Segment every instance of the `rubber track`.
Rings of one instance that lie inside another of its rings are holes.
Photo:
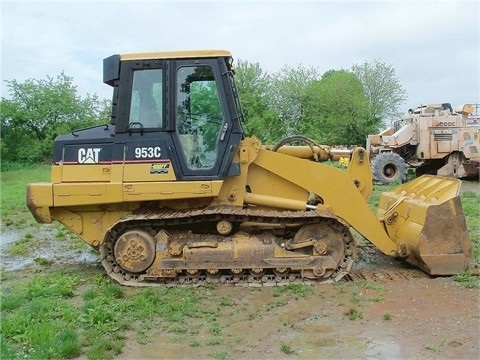
[[[214,207],[210,208],[183,211],[161,210],[151,210],[145,209],[120,220],[106,233],[104,244],[100,246],[101,261],[109,276],[122,285],[142,287],[149,286],[177,286],[181,285],[198,286],[210,283],[215,283],[254,287],[269,286],[279,286],[289,284],[293,282],[308,284],[337,281],[344,277],[352,266],[355,247],[354,241],[346,225],[329,212],[309,211],[283,211],[252,209],[245,209],[229,207]],[[294,273],[284,276],[268,275],[258,278],[248,275],[237,276],[229,275],[222,275],[218,277],[202,276],[195,278],[182,275],[173,278],[163,279],[157,282],[139,281],[136,275],[127,273],[114,264],[112,253],[113,244],[118,235],[129,228],[139,228],[145,227],[160,228],[168,226],[185,226],[205,222],[214,222],[224,220],[236,223],[246,222],[269,223],[289,223],[298,221],[305,225],[319,223],[323,221],[329,221],[342,234],[348,233],[348,236],[343,236],[350,249],[353,245],[353,253],[344,256],[338,267],[329,278],[322,278],[314,280],[302,279],[299,273]]]

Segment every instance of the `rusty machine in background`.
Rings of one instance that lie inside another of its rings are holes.
[[[242,112],[235,85],[231,53],[223,50],[205,50],[114,55],[104,60],[104,82],[113,87],[113,105],[110,124],[80,130],[55,138],[51,182],[28,184],[26,204],[39,223],[58,221],[100,252],[101,262],[110,277],[123,285],[142,286],[170,283],[197,283],[203,281],[235,283],[277,283],[293,281],[339,280],[351,269],[356,249],[350,227],[356,230],[386,254],[403,259],[434,275],[450,275],[467,271],[479,272],[474,260],[459,197],[459,180],[425,176],[381,196],[377,214],[372,213],[367,202],[372,186],[369,159],[364,148],[350,150],[350,161],[346,171],[322,164],[336,152],[302,137],[293,139],[305,141],[305,145],[293,145],[290,138],[273,147],[264,146],[256,137],[245,137],[242,130]]]
[[[417,175],[432,174],[457,178],[479,178],[480,147],[480,114],[474,108],[473,104],[465,104],[457,107],[455,112],[449,103],[423,105],[410,111],[399,120],[395,121],[393,126],[376,135],[369,135],[367,139],[367,151],[372,162],[372,172],[374,180],[379,183],[386,184],[397,181],[404,182],[407,177],[407,166],[415,168]]]

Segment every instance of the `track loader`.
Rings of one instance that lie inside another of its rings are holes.
[[[270,284],[294,281],[314,281],[339,280],[351,270],[356,250],[351,228],[355,229],[384,253],[414,264],[432,275],[450,275],[467,271],[478,272],[478,266],[474,261],[459,197],[459,180],[424,176],[382,196],[377,214],[370,211],[367,201],[373,186],[366,149],[358,148],[351,150],[349,167],[344,171],[321,163],[335,155],[335,151],[303,137],[288,138],[274,146],[264,146],[255,136],[246,137],[242,130],[242,112],[234,81],[231,52],[223,50],[204,50],[114,55],[104,60],[104,82],[113,87],[113,104],[110,124],[78,130],[55,138],[51,182],[28,184],[26,204],[39,223],[60,222],[100,253],[101,262],[110,277],[121,284],[135,286],[208,282]]]

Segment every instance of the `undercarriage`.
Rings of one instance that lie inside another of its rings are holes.
[[[348,228],[337,219],[314,211],[299,212],[287,211],[269,211],[254,209],[244,209],[234,210],[227,207],[188,211],[170,211],[152,212],[144,210],[119,221],[107,233],[104,243],[100,246],[101,260],[109,276],[120,284],[132,286],[151,286],[161,284],[197,284],[213,282],[253,285],[274,285],[296,281],[317,282],[339,280],[351,269],[355,252],[354,240]]]

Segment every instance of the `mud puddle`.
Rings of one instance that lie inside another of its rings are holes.
[[[60,239],[56,237],[57,230],[53,226],[45,225],[45,226],[14,230],[2,231],[0,241],[0,267],[1,271],[21,270],[33,264],[40,259],[45,262],[49,263],[68,264],[94,264],[98,262],[98,254],[78,239],[72,239],[68,237],[64,239]]]

